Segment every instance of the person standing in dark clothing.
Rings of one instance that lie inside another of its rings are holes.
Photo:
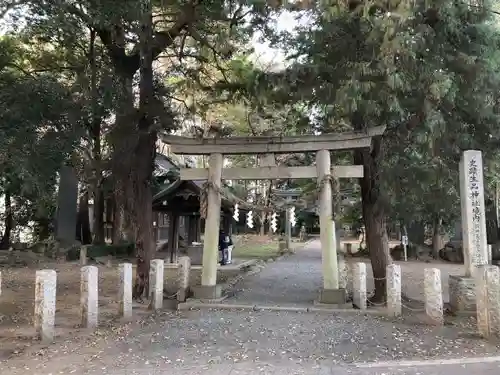
[[[220,265],[224,265],[228,264],[228,247],[232,245],[232,241],[230,236],[226,235],[226,234],[222,228],[219,232],[219,252],[221,253],[220,260]]]

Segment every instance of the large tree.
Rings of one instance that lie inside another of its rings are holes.
[[[271,11],[265,2],[243,1],[175,1],[166,3],[129,0],[124,1],[98,2],[91,0],[70,1],[66,0],[14,0],[11,5],[21,5],[31,24],[52,22],[54,30],[63,30],[70,24],[95,31],[105,49],[113,67],[117,104],[115,110],[116,119],[109,138],[113,153],[112,169],[117,207],[114,222],[116,229],[123,228],[135,238],[138,265],[135,294],[137,298],[148,283],[149,261],[154,250],[152,230],[151,189],[157,131],[171,131],[175,126],[174,118],[164,88],[160,91],[159,79],[155,79],[159,72],[168,77],[183,74],[195,81],[207,73],[203,66],[209,61],[216,65],[232,56],[236,46],[248,42],[252,30],[260,25]],[[136,72],[140,73],[138,99],[134,91]]]

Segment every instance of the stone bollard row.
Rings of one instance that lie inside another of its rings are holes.
[[[183,256],[178,259],[178,289],[177,298],[178,302],[185,302],[187,298],[187,294],[189,289],[189,282],[190,278],[191,262],[190,257],[186,256]]]
[[[37,335],[43,343],[51,343],[55,335],[55,323],[57,276],[56,270],[36,270],[34,324]],[[98,268],[94,266],[83,266],[80,272],[81,281],[80,286],[80,312],[81,326],[89,328],[97,328],[98,324]],[[118,298],[120,316],[129,319],[132,315],[132,263],[123,263],[119,265],[120,280]],[[151,261],[150,280],[151,302],[151,308],[155,310],[159,309],[163,306],[164,260],[155,259]],[[183,272],[182,282],[179,284],[185,291],[188,287],[189,279],[190,261],[188,257],[181,261]],[[0,296],[1,294],[1,272],[0,274]]]
[[[476,272],[476,296],[477,318],[477,322],[479,334],[486,338],[491,336],[500,334],[500,269],[496,266],[489,265],[479,266]]]
[[[425,311],[427,316],[432,324],[442,325],[444,323],[443,306],[443,298],[441,284],[441,274],[439,269],[433,268],[429,268],[424,270]],[[401,274],[401,267],[395,264],[391,264],[386,268],[387,282],[387,311],[390,316],[398,316],[402,314],[402,298],[401,287],[402,283]],[[361,310],[367,309],[367,275],[366,264],[362,262],[353,263],[352,275],[353,283],[353,304]]]

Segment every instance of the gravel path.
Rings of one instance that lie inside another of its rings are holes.
[[[231,297],[224,301],[225,303],[262,304],[272,304],[282,306],[298,306],[306,304],[312,304],[317,297],[322,284],[321,263],[321,249],[318,239],[307,244],[305,247],[297,249],[295,254],[286,257],[276,262],[268,263],[261,272],[245,278],[234,286],[229,293]]]
[[[113,333],[101,331],[90,340],[68,341],[37,351],[31,356],[25,355],[0,364],[1,375],[42,374],[148,374],[203,374],[207,375],[224,374],[319,374],[326,373],[345,374],[382,374],[381,369],[358,368],[359,364],[385,361],[484,356],[498,354],[499,347],[473,337],[466,330],[450,327],[411,326],[403,323],[370,316],[275,312],[194,310],[175,313],[165,313],[142,322],[117,330]]]
[[[475,333],[475,319],[462,317],[442,327],[433,327],[411,319],[392,320],[388,318],[355,314],[301,313],[281,311],[223,310],[201,309],[148,315],[142,319],[124,326],[119,325],[101,330],[87,339],[75,338],[46,347],[33,347],[33,350],[0,363],[0,374],[5,375],[93,374],[106,375],[158,374],[179,375],[248,375],[252,374],[287,375],[299,374],[308,375],[387,375],[391,374],[424,375],[466,375],[477,372],[487,375],[498,374],[500,361],[498,343],[480,340]],[[311,304],[321,285],[321,256],[318,242],[314,241],[292,256],[270,264],[260,273],[249,277],[236,286],[234,296],[227,302],[292,305]],[[419,278],[427,264],[412,265],[408,263],[403,266],[403,275]],[[402,364],[404,360],[421,361],[414,365]],[[475,363],[464,364],[461,358],[467,358]],[[450,363],[441,363],[441,359],[451,359]]]
[[[229,293],[230,297],[223,302],[231,304],[250,304],[286,306],[310,306],[317,297],[322,284],[321,255],[321,246],[319,240],[315,240],[308,243],[305,247],[297,249],[296,253],[276,262],[270,263],[259,273],[246,277],[232,288]],[[410,261],[408,262],[396,262],[401,265],[403,282],[402,291],[404,295],[418,301],[424,301],[424,292],[423,281],[425,268],[433,267],[441,269],[443,296],[444,302],[448,302],[448,278],[450,274],[457,275],[464,273],[464,265],[459,265],[439,262],[427,263],[419,261]],[[352,258],[347,261],[354,262],[362,261],[367,263],[367,285],[368,291],[373,290],[373,277],[369,261],[365,259]]]

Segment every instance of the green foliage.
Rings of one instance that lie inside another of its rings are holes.
[[[57,171],[73,150],[80,133],[80,108],[75,102],[70,89],[60,82],[55,76],[48,73],[37,75],[29,74],[23,57],[26,51],[20,40],[12,37],[5,37],[0,40],[1,59],[2,63],[0,71],[0,169],[2,173],[0,184],[0,194],[8,189],[14,200],[14,221],[20,225],[27,225],[30,220],[36,220],[53,212]]]

